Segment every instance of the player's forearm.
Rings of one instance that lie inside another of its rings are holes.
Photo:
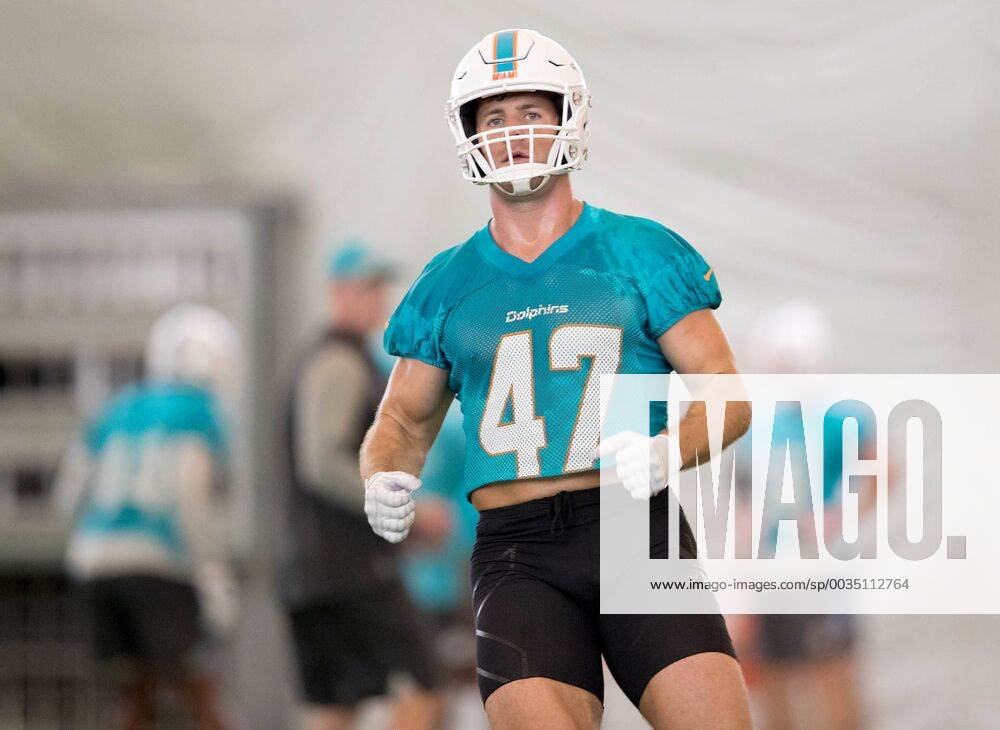
[[[383,411],[379,413],[365,437],[360,453],[360,470],[362,478],[366,479],[377,472],[400,471],[415,475],[420,475],[430,443],[419,430],[408,428],[391,414]]]
[[[706,405],[702,400],[693,403],[681,420],[678,428],[669,430],[670,435],[679,439],[679,447],[683,470],[695,465],[699,460],[703,462],[708,461],[709,447],[709,435]],[[751,419],[751,408],[749,402],[739,401],[729,401],[726,405],[723,433],[723,448],[727,447],[748,431]]]

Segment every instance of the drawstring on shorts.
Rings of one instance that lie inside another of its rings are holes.
[[[550,533],[557,536],[564,533],[567,526],[571,523],[572,517],[572,501],[567,491],[561,491],[555,495],[550,504],[549,511],[551,519]]]

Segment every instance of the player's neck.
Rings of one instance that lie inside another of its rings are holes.
[[[490,229],[494,239],[501,249],[523,260],[530,262],[536,259],[555,241],[568,231],[576,221],[583,208],[582,202],[574,199],[568,177],[564,175],[553,178],[541,195],[524,198],[511,198],[491,190],[491,207],[493,214]]]

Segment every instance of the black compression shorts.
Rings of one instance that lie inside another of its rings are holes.
[[[472,560],[472,578],[477,640],[477,675],[483,701],[506,682],[532,677],[545,677],[586,689],[603,702],[602,654],[619,686],[637,707],[647,683],[664,667],[697,653],[718,652],[735,656],[724,621],[720,615],[601,615],[599,609],[599,488],[593,488],[481,512]],[[651,531],[666,535],[669,494],[665,491],[651,500]],[[683,515],[682,555],[694,550],[694,539]],[[666,557],[667,542],[658,540],[651,549],[651,557]]]

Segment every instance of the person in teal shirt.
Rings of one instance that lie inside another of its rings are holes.
[[[179,304],[161,315],[152,328],[147,349],[145,379],[120,390],[89,421],[64,458],[57,481],[57,499],[71,525],[66,558],[70,575],[79,583],[89,609],[95,659],[121,663],[120,698],[124,726],[156,725],[158,687],[170,688],[192,708],[197,727],[220,727],[228,725],[220,704],[217,679],[203,659],[225,641],[237,618],[238,596],[225,534],[220,529],[216,494],[227,486],[230,462],[229,435],[242,369],[243,351],[235,328],[221,312],[199,304]]]
[[[418,493],[424,461],[454,396],[461,405],[465,438],[464,489],[480,516],[471,560],[479,689],[491,722],[498,726],[596,726],[600,721],[604,685],[602,658],[627,696],[653,726],[749,726],[749,708],[741,674],[721,615],[697,615],[607,614],[600,613],[600,461],[614,468],[616,484],[634,498],[650,500],[651,558],[665,557],[668,507],[664,457],[681,424],[691,437],[679,440],[683,468],[708,448],[705,406],[696,404],[669,430],[662,404],[650,427],[601,439],[601,374],[736,373],[732,352],[712,311],[722,303],[715,271],[681,235],[650,219],[612,212],[574,198],[568,175],[588,158],[590,91],[574,58],[553,40],[525,28],[491,32],[466,54],[453,77],[447,116],[465,178],[489,187],[493,219],[464,242],[441,252],[423,269],[386,325],[384,347],[399,359],[361,453],[366,515],[375,534],[396,543],[420,527]],[[749,426],[749,408],[737,402],[724,426],[723,446],[733,443]],[[681,551],[695,547],[690,527],[682,519]]]

